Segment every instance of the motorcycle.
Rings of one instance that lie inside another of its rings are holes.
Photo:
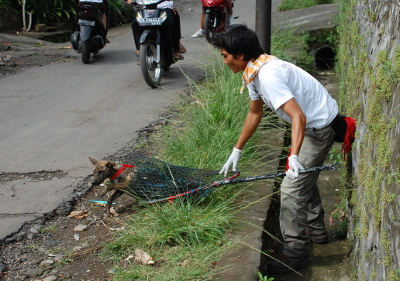
[[[228,19],[228,14],[225,2],[224,0],[202,0],[202,5],[205,16],[204,19],[204,27],[206,40],[210,43],[212,38],[215,34],[223,31],[227,25]],[[233,8],[233,1],[232,6]],[[234,17],[237,18],[239,17]]]
[[[130,3],[135,5],[136,19],[138,26],[138,30],[134,31],[139,33],[140,54],[139,57],[141,63],[140,65],[142,74],[146,83],[152,88],[159,86],[160,84],[163,71],[167,71],[174,62],[173,57],[172,38],[169,24],[167,20],[167,14],[166,9],[157,8],[157,5],[164,0],[137,0]]]
[[[75,30],[71,37],[71,44],[73,48],[77,53],[81,53],[83,63],[88,64],[90,60],[91,53],[96,54],[105,46],[107,41],[106,36],[107,32],[104,27],[102,19],[102,14],[100,10],[95,6],[89,3],[85,3],[79,7],[77,14],[78,21],[75,27]],[[108,22],[108,15],[107,20]]]

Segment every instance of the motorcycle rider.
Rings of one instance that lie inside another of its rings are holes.
[[[180,53],[186,52],[186,48],[180,43],[181,34],[180,21],[180,17],[177,9],[173,5],[173,1],[163,1],[156,6],[160,9],[165,9],[166,13],[167,13],[168,25],[171,35],[172,39],[173,55],[173,60],[183,60],[184,58]],[[140,53],[139,54],[140,45],[139,40],[140,42],[140,29],[139,24],[135,18],[131,24],[135,44],[136,48],[135,53],[138,58],[138,65],[140,65],[139,57]],[[127,0],[127,3],[130,4],[134,2],[134,0]]]
[[[227,25],[233,25],[235,24],[234,20],[233,11],[232,6],[233,8],[232,1],[233,0],[224,0],[227,8],[228,16]],[[204,25],[205,14],[203,8],[202,12],[200,24],[200,28],[196,33],[191,36],[193,38],[203,37],[205,36]]]
[[[108,4],[107,0],[82,0],[84,1],[79,0],[78,5],[78,7],[85,4],[90,4],[95,6],[100,10],[102,14],[101,18],[103,22],[105,34],[102,35],[104,35],[103,38],[108,41],[106,38],[108,30],[108,19],[107,21],[109,14]]]

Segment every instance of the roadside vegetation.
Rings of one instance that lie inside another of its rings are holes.
[[[162,281],[201,280],[212,280],[218,269],[214,264],[229,250],[236,246],[234,241],[228,238],[238,221],[237,213],[247,205],[237,205],[237,197],[250,185],[237,184],[232,186],[228,185],[214,189],[208,196],[192,199],[177,199],[171,204],[165,203],[146,206],[139,210],[126,221],[121,222],[124,226],[124,231],[117,234],[107,247],[103,258],[114,261],[115,266],[114,280],[155,280]],[[203,66],[206,76],[200,84],[189,81],[191,93],[172,110],[175,116],[162,131],[153,144],[159,150],[155,156],[167,162],[183,166],[216,170],[222,167],[230,153],[242,128],[248,109],[248,97],[246,93],[240,96],[241,74],[234,74],[223,62],[220,53],[210,47],[207,51],[209,62]],[[304,61],[306,57],[303,52],[290,52],[295,42],[299,50],[305,49],[306,35],[294,35],[294,30],[281,31],[281,30],[273,35],[272,54],[290,61]],[[259,157],[259,150],[266,138],[266,131],[258,130],[255,135],[246,145],[240,163],[240,170],[253,172],[263,159]],[[129,260],[134,254],[135,249],[139,249],[149,254],[156,263],[152,266],[145,266]],[[267,113],[263,122],[266,128],[275,127],[275,119]]]
[[[78,0],[20,0],[14,1],[4,0],[0,0],[0,9],[3,9],[5,13],[18,15],[21,20],[23,30],[29,32],[37,24],[45,24],[49,26],[58,23],[73,23],[76,13],[78,5]],[[131,16],[128,14],[133,14],[130,7],[126,8],[124,12],[122,9],[122,0],[108,0],[110,11],[110,26],[112,27],[124,23],[131,22]]]

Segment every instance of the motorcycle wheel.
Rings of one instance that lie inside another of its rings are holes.
[[[86,41],[82,41],[81,44],[82,51],[81,55],[82,57],[82,61],[84,64],[88,64],[90,60],[90,41],[88,40]]]
[[[140,54],[141,68],[142,74],[146,83],[152,88],[154,88],[160,85],[162,74],[162,69],[161,65],[157,65],[156,61],[157,59],[157,48],[154,40],[151,39],[140,45]]]
[[[216,32],[216,30],[214,27],[214,21],[216,20],[214,15],[209,13],[207,13],[205,14],[204,23],[204,27],[206,40],[210,43],[212,39]]]

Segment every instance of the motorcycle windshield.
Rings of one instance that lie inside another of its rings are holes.
[[[157,4],[165,0],[136,0],[136,3],[140,5],[146,5]]]

